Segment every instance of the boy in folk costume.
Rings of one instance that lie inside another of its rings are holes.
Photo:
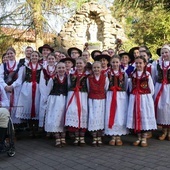
[[[68,83],[66,82],[68,81],[66,73],[66,67],[64,63],[60,62],[59,62],[56,67],[56,72],[57,72],[55,76],[51,78],[50,79],[47,86],[48,86],[49,96],[48,95],[47,105],[47,109],[45,119],[45,131],[47,132],[51,132],[55,133],[56,142],[55,145],[57,147],[62,147],[66,144],[65,139],[64,121],[65,115],[66,102],[67,90]]]
[[[72,47],[68,49],[67,52],[68,56],[76,60],[78,58],[82,56],[82,52],[79,48],[75,47]]]
[[[70,133],[74,133],[75,137],[74,145],[84,145],[85,143],[84,137],[87,126],[88,111],[87,104],[87,86],[86,81],[88,74],[85,69],[86,63],[86,62],[85,58],[81,57],[77,58],[79,59],[76,59],[76,71],[68,76],[68,93],[66,109],[65,126],[67,126]]]
[[[132,129],[138,134],[138,139],[132,144],[135,146],[141,145],[143,147],[148,146],[147,140],[147,136],[146,132],[152,130],[157,129],[157,128],[154,109],[154,104],[152,95],[154,94],[154,88],[153,81],[150,74],[146,70],[146,65],[147,63],[145,58],[141,56],[135,59],[135,63],[136,67],[135,71],[132,73],[131,78],[129,84],[130,93],[128,110],[127,119],[127,128]]]
[[[44,44],[44,45],[39,47],[38,50],[42,55],[42,56],[41,60],[39,57],[39,63],[44,66],[46,66],[47,62],[47,57],[50,53],[54,52],[54,50],[50,45],[46,44]]]
[[[68,57],[66,58],[64,58],[60,60],[60,62],[64,62],[66,66],[66,74],[68,75],[73,72],[73,68],[75,67],[75,63],[76,63],[75,59]]]
[[[119,54],[121,62],[121,66],[120,66],[127,74],[129,78],[131,74],[133,72],[135,67],[129,64],[131,60],[131,55],[130,57],[129,53],[125,52],[123,52]]]
[[[105,74],[102,74],[102,69],[101,62],[97,61],[95,61],[92,66],[93,74],[90,75],[87,80],[88,92],[88,97],[89,111],[88,130],[92,133],[93,139],[92,145],[94,146],[98,146],[102,145],[102,135],[104,128],[105,109],[106,89],[107,91],[109,83],[108,79]]]
[[[38,128],[39,111],[40,97],[39,85],[41,70],[42,72],[42,68],[38,61],[40,56],[38,52],[37,51],[33,51],[31,55],[31,59],[29,63],[23,67],[22,68],[22,79],[20,83],[23,83],[22,86],[18,101],[18,105],[23,107],[23,110],[17,110],[16,116],[19,118],[29,120],[29,125],[31,130],[31,134],[30,135],[34,137],[35,135],[35,130],[39,129]]]
[[[111,63],[111,69],[109,73],[108,71],[109,84],[109,88],[107,92],[106,103],[106,107],[105,126],[105,134],[111,136],[112,138],[109,144],[113,146],[114,145],[121,146],[123,143],[121,139],[121,135],[125,135],[128,133],[128,129],[126,127],[127,116],[128,102],[127,87],[128,89],[128,77],[126,73],[122,70],[121,71],[120,64],[121,64],[120,59],[117,55],[111,59],[110,65]]]
[[[156,73],[155,96],[155,110],[156,114],[157,122],[158,125],[162,126],[162,134],[159,138],[159,140],[163,140],[167,137],[168,140],[170,140],[170,114],[169,109],[170,111],[170,104],[169,106],[170,100],[170,94],[169,96],[170,88],[170,46],[166,45],[164,45],[161,49],[161,57],[159,61],[158,60],[156,69]]]

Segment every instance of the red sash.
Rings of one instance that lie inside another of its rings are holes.
[[[32,83],[32,99],[31,114],[31,118],[34,118],[36,116],[35,109],[35,102],[36,88],[36,72],[38,67],[38,63],[37,62],[36,67],[37,68],[33,69],[32,62],[30,62],[30,66],[32,71],[32,81],[31,79]]]
[[[141,103],[140,94],[142,94],[142,90],[141,92],[139,85],[140,87],[140,79],[144,77],[142,76],[146,73],[144,71],[139,79],[138,80],[138,75],[136,70],[136,82],[137,80],[136,85],[137,85],[135,89],[133,89],[132,94],[136,95],[135,96],[134,109],[133,111],[135,120],[135,126],[134,131],[138,133],[139,132],[141,131],[141,109],[140,111]]]
[[[75,95],[76,101],[76,102],[78,110],[78,120],[79,120],[78,124],[78,128],[80,128],[81,119],[80,121],[81,115],[81,104],[80,99],[79,92],[81,88],[80,84],[81,78],[86,74],[83,73],[82,75],[78,75],[77,71],[76,70],[75,74],[77,78],[76,85],[76,87],[72,90],[74,91],[70,99],[66,108],[66,112],[64,113],[66,113],[70,105],[71,104],[74,97]]]
[[[109,90],[113,91],[111,103],[110,108],[109,124],[108,126],[109,128],[113,128],[112,127],[114,124],[115,117],[117,105],[117,91],[120,91],[121,90],[120,86],[119,88],[116,81],[115,86],[112,86]],[[115,75],[113,76],[119,77],[121,73],[120,69],[119,71],[119,75],[117,76],[113,73],[115,72],[111,72]]]

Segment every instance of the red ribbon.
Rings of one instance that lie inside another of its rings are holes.
[[[32,81],[31,79],[32,83],[32,99],[31,114],[31,118],[34,118],[36,116],[35,109],[35,102],[36,88],[36,72],[38,67],[38,63],[37,62],[36,67],[34,70],[32,64],[30,61],[30,65],[32,72]]]
[[[72,90],[74,91],[70,99],[66,108],[65,114],[66,113],[69,107],[72,102],[74,96],[75,96],[78,110],[78,118],[79,122],[78,124],[78,128],[80,128],[81,119],[80,121],[81,113],[81,104],[80,99],[79,92],[82,87],[80,85],[81,80],[85,75],[84,71],[82,74],[80,74],[76,71],[78,70],[76,70],[74,74],[77,78],[76,83],[76,87]],[[65,118],[64,119],[65,121]]]
[[[141,112],[140,108],[141,102],[140,95],[140,91],[137,87],[137,89],[134,89],[132,93],[133,94],[135,95],[134,110],[135,123],[135,127],[134,131],[136,132],[140,132],[141,130]],[[138,82],[137,82],[138,84],[140,83]],[[139,81],[138,79],[137,81]]]
[[[13,72],[16,65],[16,60],[11,68],[8,61],[7,64],[7,68],[9,72]]]
[[[79,121],[78,128],[80,128],[80,124],[81,110],[81,105],[80,101],[79,90],[81,87],[79,86],[77,86],[73,89],[74,91],[70,99],[66,108],[66,113],[69,107],[72,102],[74,95],[76,98],[77,105],[78,111],[78,119]]]
[[[112,128],[112,127],[114,124],[115,117],[117,105],[117,91],[121,90],[121,88],[117,86],[114,86],[109,89],[112,91],[113,91],[111,103],[110,110],[109,122],[109,126],[107,127],[111,128]]]
[[[132,90],[132,94],[136,95],[135,96],[134,109],[133,111],[135,119],[135,126],[134,131],[138,133],[139,132],[141,131],[141,111],[140,106],[141,108],[141,103],[140,94],[142,94],[142,90],[141,92],[139,85],[140,87],[140,80],[143,76],[145,73],[145,72],[144,70],[140,78],[138,78],[137,69],[136,71],[136,88]]]

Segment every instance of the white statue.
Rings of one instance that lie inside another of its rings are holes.
[[[91,43],[92,42],[96,42],[97,40],[97,34],[98,30],[97,25],[94,21],[90,24],[89,28],[90,38]]]

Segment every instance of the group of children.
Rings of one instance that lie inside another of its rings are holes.
[[[44,46],[40,47],[39,52],[35,51],[29,46],[26,50],[26,57],[24,61],[17,63],[15,59],[16,51],[12,48],[7,49],[8,61],[0,65],[0,80],[1,96],[0,105],[9,107],[14,124],[20,123],[24,120],[28,120],[31,131],[34,132],[36,127],[43,127],[47,133],[54,133],[56,140],[55,146],[60,147],[66,145],[65,136],[66,129],[74,139],[74,145],[85,145],[85,132],[88,130],[93,136],[92,146],[102,146],[102,134],[108,135],[112,138],[108,144],[121,146],[123,143],[120,137],[129,133],[129,130],[133,130],[137,134],[138,138],[132,145],[148,146],[147,137],[149,131],[157,129],[157,124],[162,126],[163,134],[158,138],[163,141],[167,136],[170,141],[170,97],[169,93],[170,87],[170,45],[164,45],[161,49],[161,55],[159,59],[151,64],[149,62],[151,55],[147,49],[143,47],[133,49],[133,58],[130,53],[122,52],[118,55],[111,57],[107,54],[103,54],[97,50],[92,52],[93,63],[91,64],[92,68],[87,67],[87,59],[82,55],[88,55],[89,53],[83,52],[75,47],[68,49],[69,58],[64,58],[56,63],[56,56],[53,49],[49,45],[45,44]],[[44,58],[40,61],[40,52]],[[138,55],[134,52],[138,50]],[[2,103],[6,101],[6,105]]]

